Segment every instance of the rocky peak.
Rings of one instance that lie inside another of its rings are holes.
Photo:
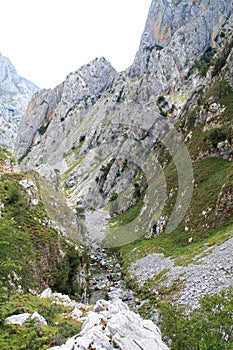
[[[32,90],[33,91],[37,90],[38,88],[30,81],[20,76],[19,75],[9,59],[0,53],[0,88],[3,90],[8,91],[14,93],[21,92],[19,93],[30,94]]]
[[[100,97],[102,92],[108,88],[112,83],[117,73],[108,61],[104,57],[98,58],[83,66],[78,70],[69,74],[64,82],[53,90],[42,90],[37,93],[29,105],[20,126],[16,143],[15,151],[20,158],[24,157],[33,145],[37,145],[45,133],[52,119],[50,129],[58,131],[58,127],[64,122],[67,117],[73,114],[73,110],[77,108],[85,111],[92,107]],[[57,137],[59,143],[61,139]],[[30,127],[30,132],[27,131]],[[61,132],[63,132],[64,126]]]
[[[69,74],[66,79],[64,83],[63,93],[61,99],[59,106],[59,115],[64,117],[73,105],[77,104],[81,101],[87,101],[89,97],[93,104],[93,102],[98,99],[99,95],[109,86],[111,85],[113,80],[117,73],[108,61],[103,57],[95,59],[86,65],[83,66],[78,70]]]
[[[34,92],[38,90],[37,86],[28,80],[23,78],[19,75],[14,67],[8,58],[0,54],[0,122],[1,126],[0,131],[0,145],[9,147],[12,150],[15,139],[19,123],[21,117],[25,111],[30,100]]]

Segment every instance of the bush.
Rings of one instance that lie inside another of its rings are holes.
[[[222,141],[226,140],[227,138],[226,132],[221,128],[215,128],[211,130],[207,133],[208,140],[209,139],[214,147],[217,147],[217,144]]]
[[[12,183],[9,187],[6,202],[9,207],[10,207],[12,215],[19,224],[22,224],[24,221],[26,210],[27,205],[27,201],[22,194],[20,189],[17,185]]]
[[[157,99],[157,104],[160,104],[165,102],[165,97],[161,95],[161,97],[160,95]]]
[[[83,287],[77,278],[79,273],[83,268],[86,273],[89,267],[89,262],[87,254],[85,251],[77,251],[74,247],[70,247],[66,253],[65,257],[58,263],[57,269],[54,274],[52,282],[50,283],[51,287],[58,291],[62,293],[81,297],[83,291]]]
[[[213,77],[220,73],[222,69],[225,65],[228,57],[230,53],[233,46],[233,39],[229,44],[227,48],[226,48],[221,56],[216,60],[214,68],[212,72],[212,77]]]
[[[118,194],[115,192],[113,192],[110,197],[109,202],[114,201],[118,198]]]
[[[44,135],[48,127],[50,122],[47,122],[47,123],[43,125],[38,129],[38,133],[41,135]]]

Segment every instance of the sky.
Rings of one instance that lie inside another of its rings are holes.
[[[32,81],[40,88],[53,88],[64,80],[69,73],[76,70],[93,59],[104,56],[118,72],[124,70],[132,64],[135,54],[138,49],[150,5],[152,0],[0,0],[1,17],[0,22],[0,53],[9,58],[20,75]]]

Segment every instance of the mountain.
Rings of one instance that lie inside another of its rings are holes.
[[[0,120],[1,124],[0,133],[0,145],[5,146],[12,149],[14,144],[20,119],[22,115],[23,115],[32,96],[38,89],[36,85],[29,81],[19,76],[16,70],[8,58],[0,54]]]
[[[118,73],[105,58],[97,58],[69,75],[64,82],[52,90],[41,90],[36,93],[21,121],[14,149],[22,174],[31,174],[37,178],[41,202],[49,222],[79,250],[86,245],[92,267],[86,273],[90,278],[87,284],[91,288],[90,301],[96,291],[99,299],[103,297],[111,300],[108,310],[118,310],[113,301],[120,297],[145,318],[149,318],[161,326],[164,341],[172,349],[230,349],[232,340],[232,299],[233,165],[232,127],[233,93],[232,69],[233,65],[232,0],[196,0],[188,2],[183,0],[152,0],[141,41],[132,66],[124,72]],[[124,333],[117,320],[112,326],[112,314],[106,320],[106,304],[99,302],[86,318],[80,333],[63,344],[48,344],[56,349],[115,347],[150,350],[155,347],[134,336],[134,327],[130,328],[133,338],[129,337],[127,326]],[[66,261],[56,265],[56,272],[46,285],[60,292],[67,292],[77,298],[80,286],[75,285],[78,267],[73,268],[73,255],[60,253]],[[4,195],[3,210],[8,203],[7,182],[1,187]],[[6,310],[11,305],[19,305],[11,299],[7,301]],[[9,160],[2,165],[4,169],[13,166]],[[128,312],[127,306],[121,305],[125,311],[123,319]],[[71,281],[74,290],[68,289]],[[4,308],[4,315],[10,316]],[[138,319],[140,326],[144,322]]]
[[[96,59],[76,72],[70,74],[62,85],[53,90],[39,92],[29,106],[27,111],[21,122],[15,148],[22,170],[35,169],[51,183],[66,195],[68,205],[75,209],[82,208],[86,213],[86,230],[90,239],[95,242],[97,235],[96,226],[89,223],[102,218],[104,227],[105,217],[119,214],[136,206],[142,215],[130,226],[130,233],[125,242],[125,229],[118,227],[116,236],[109,227],[106,245],[117,246],[133,241],[138,238],[160,229],[160,221],[170,231],[177,227],[184,217],[193,192],[193,161],[215,156],[231,159],[232,148],[225,132],[218,139],[226,145],[213,147],[207,140],[213,129],[224,127],[220,125],[208,122],[222,111],[217,102],[222,94],[231,92],[230,63],[227,59],[231,51],[231,36],[232,14],[231,1],[216,1],[211,4],[207,1],[194,1],[190,3],[160,0],[152,2],[139,49],[132,66],[125,72],[118,74],[104,58]],[[161,154],[161,143],[176,161],[180,186],[176,196],[175,209],[168,215],[163,215],[163,205],[166,201],[165,181],[161,173],[170,160],[167,154]],[[191,113],[193,126],[201,122],[207,124],[201,128],[206,139],[199,154],[193,148],[194,137],[188,141],[188,131],[194,133],[188,126],[189,113]],[[224,57],[226,65],[226,73],[223,79],[215,72],[219,63]],[[200,116],[193,106],[199,103],[204,110],[202,99],[211,108]],[[160,189],[159,193],[151,194],[150,199],[143,202],[143,196],[147,197],[148,189],[154,190],[156,186]],[[160,154],[164,160],[159,168],[156,158]],[[213,99],[207,89],[217,89]],[[180,152],[176,154],[176,142],[181,147]],[[98,213],[88,210],[91,208],[98,208]],[[184,142],[179,141],[179,135],[183,135]],[[101,226],[98,235],[103,238]],[[219,92],[219,83],[223,91]]]

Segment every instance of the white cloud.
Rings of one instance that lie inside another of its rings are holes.
[[[21,75],[31,80],[41,87],[53,87],[63,81],[67,74],[85,64],[96,57],[105,56],[118,71],[123,70],[132,64],[134,56],[138,48],[141,36],[145,23],[151,0],[41,0],[1,0],[0,39],[0,52],[8,57]]]

